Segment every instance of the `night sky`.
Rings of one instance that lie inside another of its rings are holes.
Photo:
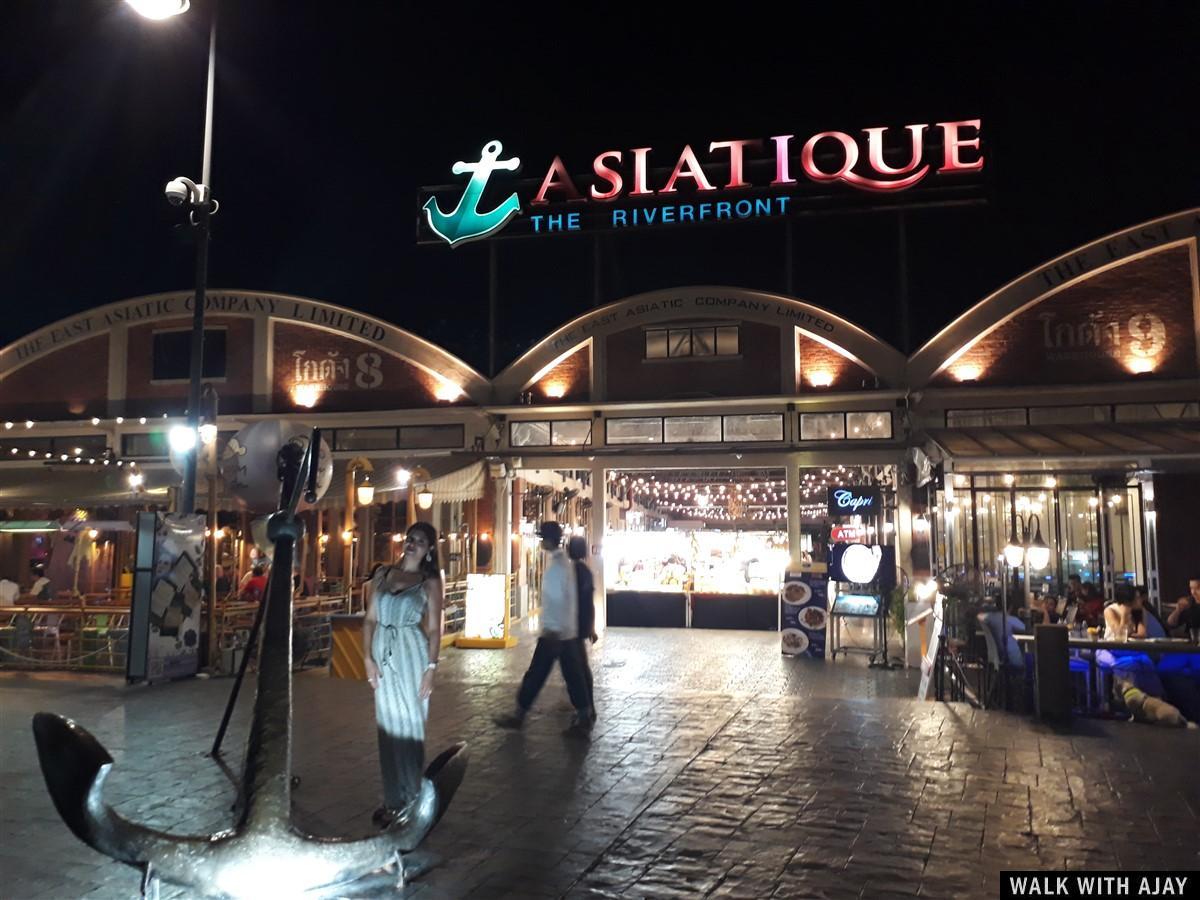
[[[295,293],[367,311],[436,341],[483,371],[487,365],[488,248],[416,246],[419,185],[451,183],[454,160],[477,160],[483,142],[497,137],[526,160],[525,176],[538,177],[556,153],[582,174],[601,150],[654,146],[669,167],[684,144],[915,123],[982,117],[988,173],[985,206],[908,213],[911,350],[981,297],[1040,262],[1113,230],[1200,203],[1200,160],[1194,129],[1200,93],[1200,16],[1194,3],[1060,4],[1053,18],[1036,4],[835,4],[789,19],[765,5],[681,6],[586,5],[588,14],[524,4],[430,4],[224,1],[219,25],[213,190],[222,207],[214,222],[210,286]],[[160,24],[142,20],[118,0],[9,0],[0,13],[0,285],[4,302],[0,344],[91,305],[193,285],[193,251],[162,188],[176,174],[199,180],[207,29],[213,0],[195,0],[188,14]],[[605,302],[644,290],[701,282],[783,290],[783,236],[778,224],[729,223],[718,226],[630,233],[606,240],[600,287]],[[900,344],[895,215],[844,214],[796,220],[795,293]],[[568,236],[500,242],[499,363],[503,365],[557,325],[592,305],[591,241]]]

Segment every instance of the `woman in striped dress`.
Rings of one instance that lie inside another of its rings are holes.
[[[435,528],[419,521],[409,529],[402,557],[398,565],[380,567],[371,580],[363,633],[366,675],[375,693],[376,718],[384,800],[384,805],[374,813],[374,822],[383,829],[406,817],[410,805],[419,795],[424,763],[424,730],[441,641],[441,616],[443,593]]]

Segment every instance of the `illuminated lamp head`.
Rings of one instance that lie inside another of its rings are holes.
[[[821,370],[810,372],[808,378],[811,387],[822,388],[830,387],[833,382],[833,374],[826,370]]]
[[[546,383],[543,387],[543,392],[547,398],[554,399],[560,399],[565,396],[566,390],[566,385],[559,381],[553,381]]]
[[[461,387],[443,378],[439,377],[434,388],[434,395],[437,400],[445,402],[452,402],[457,400],[463,395],[463,391]]]

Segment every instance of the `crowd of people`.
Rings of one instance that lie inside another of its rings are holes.
[[[1037,624],[1063,624],[1101,640],[1112,641],[1146,640],[1178,638],[1198,645],[1195,652],[1152,653],[1109,648],[1081,651],[1081,672],[1094,665],[1106,676],[1104,683],[1111,694],[1110,699],[1136,718],[1162,724],[1200,723],[1200,577],[1188,579],[1188,593],[1178,598],[1164,621],[1155,613],[1146,586],[1118,585],[1113,599],[1107,602],[1091,584],[1071,575],[1064,597],[1045,597],[1025,611],[1020,596],[1016,596],[1007,615],[1002,615],[998,607],[984,614],[981,620],[997,647],[1003,646],[1005,677],[1028,681],[1033,673],[1029,660],[1014,636]]]

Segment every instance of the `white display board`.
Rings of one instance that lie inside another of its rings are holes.
[[[468,574],[465,607],[465,618],[463,636],[468,639],[503,639],[505,635],[505,588],[506,576],[499,574]]]

